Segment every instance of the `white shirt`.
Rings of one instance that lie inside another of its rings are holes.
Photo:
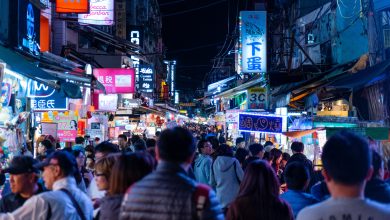
[[[88,188],[87,189],[87,195],[92,199],[100,199],[104,197],[107,191],[103,190],[102,191],[98,189],[97,184],[95,178],[92,178],[91,182],[90,183]]]
[[[53,186],[53,191],[45,192],[39,194],[32,197],[25,202],[23,206],[11,213],[0,214],[0,220],[46,220],[48,215],[49,205],[50,203],[51,215],[50,219],[61,220],[59,219],[74,220],[81,220],[71,200],[64,192],[60,191],[60,189],[65,188],[74,196],[87,220],[91,220],[93,217],[93,207],[91,201],[86,194],[77,188],[75,179],[72,177],[68,177],[56,181]]]

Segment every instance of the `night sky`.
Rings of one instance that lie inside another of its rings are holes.
[[[237,0],[158,0],[160,4],[160,8],[163,18],[163,41],[167,50],[166,59],[172,59],[177,60],[177,89],[187,89],[202,88],[201,83],[206,73],[210,71],[212,67],[212,59],[219,53],[223,45],[228,32],[228,10],[230,19],[230,33],[234,29],[237,13],[237,3],[241,9],[243,1]],[[223,52],[227,52],[225,47]],[[185,13],[181,12],[188,11]],[[201,8],[197,10],[194,9]]]

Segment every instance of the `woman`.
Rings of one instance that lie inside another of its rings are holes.
[[[104,220],[109,219],[118,219],[121,205],[124,195],[129,187],[134,183],[138,181],[148,174],[152,172],[154,166],[147,157],[145,153],[138,152],[136,153],[125,153],[119,156],[112,169],[111,174],[109,180],[109,185],[107,193],[105,197],[101,201],[99,220],[100,219]]]
[[[261,160],[257,160],[252,162],[247,166],[243,180],[241,184],[238,196],[228,209],[227,219],[237,220],[241,219],[243,220],[249,219],[253,220],[257,219],[262,220],[292,220],[293,218],[292,211],[287,203],[279,198],[279,182],[271,166],[265,161]]]
[[[84,178],[85,176],[89,174],[89,172],[87,171],[85,166],[86,162],[86,157],[84,153],[82,151],[78,150],[74,150],[73,153],[74,157],[75,156],[77,164],[77,171],[79,171],[75,174],[76,182],[78,186],[82,191],[86,192],[86,188],[88,188],[90,182],[88,178]]]
[[[271,165],[278,177],[281,178],[282,174],[282,169],[281,171],[280,166],[282,159],[282,151],[278,149],[274,148],[270,151],[270,152],[272,159]]]
[[[232,148],[225,144],[223,144],[219,147],[217,159],[212,163],[211,167],[210,184],[216,191],[217,197],[223,209],[226,210],[231,202],[234,200],[238,193],[240,184],[243,178],[243,171],[237,159],[233,157],[233,152]]]

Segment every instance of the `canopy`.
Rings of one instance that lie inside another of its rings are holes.
[[[295,138],[297,138],[311,134],[321,129],[310,129],[308,130],[303,130],[295,131],[283,132],[282,134],[288,137]]]

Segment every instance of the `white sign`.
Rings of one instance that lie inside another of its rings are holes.
[[[226,123],[238,123],[239,119],[238,116],[240,111],[234,110],[236,111],[231,111],[227,110],[225,115],[226,115],[225,117]]]
[[[78,17],[78,22],[83,24],[104,25],[113,25],[114,23],[114,0],[90,0],[90,13],[88,14],[79,14]]]
[[[115,111],[117,110],[118,96],[117,94],[109,94],[105,95],[103,94],[99,94],[99,110],[110,111]]]
[[[267,88],[261,87],[256,87],[248,89],[248,98],[247,96],[248,102],[248,109],[267,109],[268,105],[267,106],[268,102]]]

